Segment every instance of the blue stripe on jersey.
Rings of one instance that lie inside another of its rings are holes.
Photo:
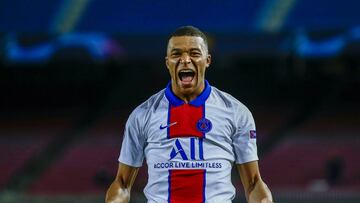
[[[199,158],[200,160],[204,160],[203,153],[203,138],[199,138]]]
[[[191,144],[190,148],[191,150],[190,149],[191,155],[191,160],[195,160],[195,138],[190,138],[190,146]]]
[[[171,170],[168,170],[169,173],[168,178],[168,203],[170,203],[171,197]]]
[[[171,108],[171,104],[169,101],[168,112],[167,125],[170,125],[170,116]],[[170,129],[168,126],[167,131],[167,138],[170,139]]]
[[[205,113],[205,102],[202,106],[203,114],[203,118],[206,118]],[[207,133],[203,132],[203,138],[205,138],[205,134]]]

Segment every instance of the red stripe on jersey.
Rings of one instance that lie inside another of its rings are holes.
[[[169,138],[184,137],[203,137],[204,133],[200,132],[196,127],[197,123],[200,119],[204,117],[203,113],[204,111],[203,110],[204,106],[202,105],[198,107],[187,104],[185,104],[175,107],[171,106],[169,114],[170,118],[169,120],[169,124],[171,124],[176,122],[176,124],[170,127],[169,128]]]
[[[169,170],[169,182],[170,186],[169,197],[169,203],[200,203],[204,202],[205,198],[205,178],[206,170]]]

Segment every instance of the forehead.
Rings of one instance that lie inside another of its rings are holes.
[[[206,49],[206,46],[204,41],[203,38],[196,36],[176,36],[171,38],[170,39],[168,45],[168,51],[170,51],[173,49],[184,49],[197,48],[201,50],[202,49]]]

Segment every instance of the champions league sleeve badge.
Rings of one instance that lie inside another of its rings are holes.
[[[250,130],[250,139],[256,139],[256,131],[254,130]]]
[[[203,133],[207,133],[212,129],[212,125],[211,121],[205,118],[202,118],[198,120],[196,126],[199,131]]]

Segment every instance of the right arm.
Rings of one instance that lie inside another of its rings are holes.
[[[144,158],[144,148],[146,140],[142,132],[143,124],[143,118],[142,114],[143,112],[140,108],[136,108],[130,115],[127,121],[125,126],[123,139],[119,159],[118,158],[119,164],[117,174],[115,179],[107,191],[105,199],[105,203],[128,203],[130,199],[130,194],[131,188],[134,182],[137,175],[139,169],[142,165]]]
[[[121,163],[119,163],[117,174],[115,179],[107,191],[105,201],[107,203],[128,203],[130,199],[130,194],[131,188],[134,182],[138,172],[139,168],[134,167]]]

